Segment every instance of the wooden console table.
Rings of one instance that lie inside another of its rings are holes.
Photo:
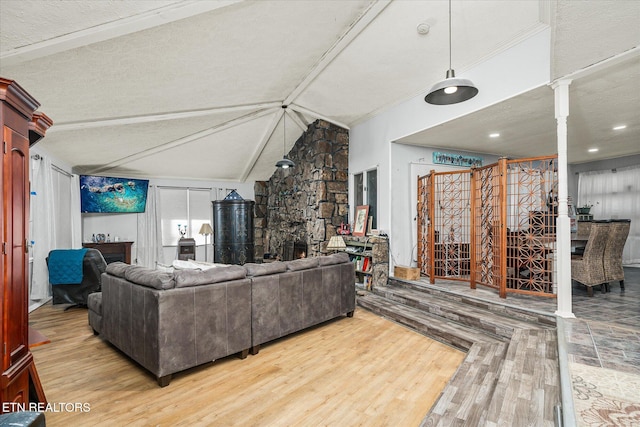
[[[97,243],[84,243],[82,247],[96,249],[100,251],[108,264],[112,262],[121,261],[131,265],[131,247],[134,242],[128,241],[119,241],[121,242]]]

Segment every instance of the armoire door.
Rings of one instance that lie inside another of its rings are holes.
[[[16,363],[28,353],[28,291],[27,280],[28,274],[27,249],[29,200],[29,142],[27,137],[17,133],[5,125],[3,131],[3,184],[4,234],[5,238],[3,244],[4,266],[4,285],[3,314],[6,331],[4,338],[6,347],[3,353],[3,370],[7,370]]]

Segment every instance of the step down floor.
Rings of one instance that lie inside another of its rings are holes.
[[[479,425],[531,425],[554,426],[554,408],[560,401],[557,343],[554,319],[518,308],[514,314],[509,307],[486,307],[487,302],[470,300],[466,301],[458,295],[450,295],[438,289],[395,281],[389,286],[378,288],[373,292],[359,292],[357,302],[359,306],[415,330],[424,335],[466,352],[466,357],[422,422],[422,426]]]

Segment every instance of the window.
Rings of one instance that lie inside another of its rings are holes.
[[[355,204],[353,213],[355,218],[355,207],[362,205],[369,205],[369,214],[372,218],[372,228],[377,229],[377,169],[372,169],[360,173],[354,174],[354,200]]]
[[[176,246],[179,239],[181,237],[178,226],[182,229],[186,226],[186,232],[185,237],[195,238],[196,245],[205,245],[205,236],[198,234],[202,224],[206,222],[211,223],[212,210],[211,203],[211,189],[199,189],[159,187],[159,205],[161,212],[162,242],[163,246]]]
[[[372,226],[373,230],[377,228],[377,224],[376,220],[377,214],[377,170],[371,170],[366,173],[366,185],[365,189],[367,197],[367,203],[369,206],[369,215],[373,217]]]

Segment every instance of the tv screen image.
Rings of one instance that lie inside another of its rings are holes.
[[[125,178],[80,175],[81,213],[141,213],[145,211],[146,202],[148,187],[148,180]]]

